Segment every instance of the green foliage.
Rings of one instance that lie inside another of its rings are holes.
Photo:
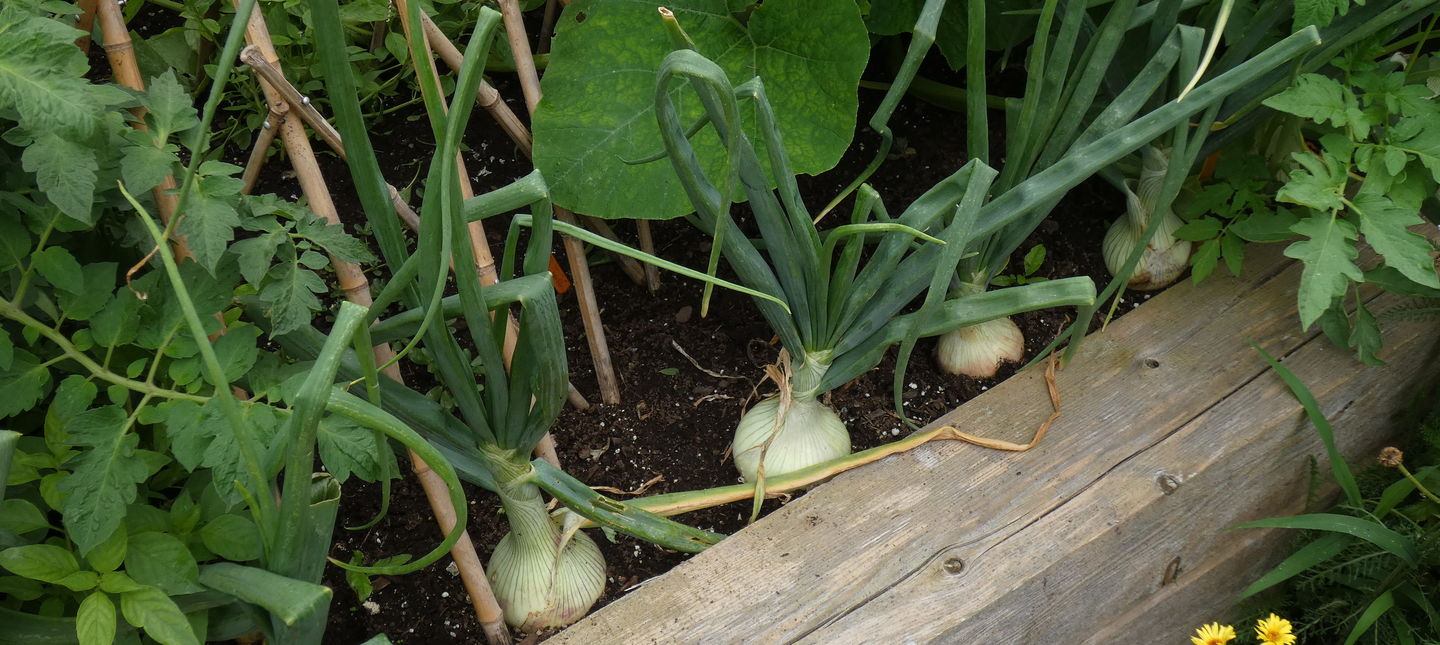
[[[1332,449],[1332,469],[1348,496],[1332,512],[1256,521],[1238,527],[1281,527],[1303,530],[1298,550],[1242,593],[1242,598],[1268,591],[1266,611],[1279,606],[1307,642],[1430,642],[1440,638],[1440,621],[1435,606],[1434,576],[1440,575],[1440,500],[1434,493],[1440,490],[1440,407],[1434,407],[1411,439],[1402,464],[1394,468],[1374,466],[1355,475]],[[1267,356],[1267,360],[1284,376],[1328,445],[1331,432],[1313,397],[1305,386]]]
[[[1334,342],[1354,349],[1361,361],[1377,365],[1381,339],[1377,316],[1359,299],[1359,287],[1368,282],[1408,296],[1440,296],[1440,279],[1432,256],[1437,247],[1417,230],[1425,223],[1420,206],[1440,183],[1440,105],[1426,80],[1440,64],[1440,57],[1432,53],[1399,61],[1377,37],[1353,46],[1334,61],[1335,77],[1314,73],[1300,74],[1288,88],[1264,101],[1264,105],[1289,115],[1263,136],[1266,156],[1281,167],[1282,184],[1276,190],[1256,157],[1237,149],[1224,151],[1212,184],[1200,189],[1186,213],[1191,220],[1178,234],[1201,245],[1192,261],[1197,281],[1209,274],[1220,256],[1236,272],[1242,261],[1240,241],[1276,242],[1300,237],[1284,253],[1305,263],[1297,300],[1301,324],[1305,329],[1318,322]],[[1371,269],[1360,257],[1362,243],[1378,254],[1381,266]]]
[[[681,216],[693,210],[672,170],[665,164],[630,165],[663,149],[654,125],[655,70],[672,46],[653,3],[630,0],[581,0],[568,6],[559,20],[554,50],[542,84],[544,96],[534,115],[535,161],[553,190],[556,204],[596,217],[660,219]],[[732,15],[733,2],[725,0],[685,0],[668,4],[702,53],[710,54],[736,84],[757,75],[765,79],[795,172],[813,174],[832,168],[849,145],[855,129],[858,81],[867,61],[869,46],[865,27],[853,0],[780,0],[753,5]],[[695,148],[707,173],[723,174],[725,144],[711,137],[696,137]],[[689,124],[703,117],[701,106],[677,85],[669,90],[678,103],[682,121]],[[751,135],[758,134],[757,107],[746,102],[743,125]]]
[[[991,280],[991,284],[997,286],[1008,286],[1030,284],[1046,281],[1050,278],[1035,276],[1043,264],[1046,256],[1046,250],[1043,244],[1037,244],[1024,254],[1021,271],[1014,274],[999,275]]]

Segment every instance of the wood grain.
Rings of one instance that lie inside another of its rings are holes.
[[[1388,367],[1365,369],[1323,337],[1299,332],[1294,303],[1299,268],[1273,248],[1251,248],[1244,276],[1174,286],[1086,342],[1075,362],[1058,375],[1064,412],[1041,445],[1025,454],[1001,453],[953,443],[931,444],[840,476],[551,639],[555,643],[931,643],[1100,641],[1143,632],[1149,642],[1177,642],[1200,621],[1220,619],[1236,593],[1274,562],[1288,542],[1280,531],[1223,531],[1241,521],[1298,512],[1304,501],[1309,456],[1325,461],[1323,451],[1293,397],[1249,344],[1249,338],[1280,358],[1312,388],[1334,423],[1343,451],[1352,458],[1369,454],[1395,427],[1390,418],[1428,378],[1437,349],[1435,324],[1404,324],[1386,330]],[[1022,373],[933,423],[1022,442],[1049,411],[1039,369]]]

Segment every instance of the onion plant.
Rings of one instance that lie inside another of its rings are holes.
[[[1114,1],[1096,25],[1084,0],[1047,0],[1041,8],[1026,66],[1027,78],[1023,97],[1005,100],[1005,158],[986,210],[1006,209],[1003,224],[980,232],[974,254],[965,257],[951,283],[952,296],[980,293],[1002,272],[1012,254],[1057,205],[1064,191],[1048,191],[1045,199],[1031,197],[1036,187],[1051,184],[1054,177],[1067,176],[1073,180],[1093,174],[1166,133],[1188,134],[1190,116],[1215,104],[1319,42],[1312,28],[1285,39],[1252,58],[1226,53],[1235,64],[1178,100],[1170,100],[1161,89],[1167,76],[1193,79],[1204,44],[1204,31],[1177,23],[1181,2],[1164,0],[1143,12],[1135,0]],[[992,375],[1001,362],[1020,358],[1024,339],[1010,321],[990,321],[987,327],[956,328],[937,343],[939,364],[949,371],[982,377]],[[973,66],[967,79],[967,137],[969,158],[988,160],[989,113],[983,98],[986,91],[984,74]],[[1128,32],[1148,24],[1153,47],[1134,72],[1116,78],[1122,53],[1135,50],[1124,46]],[[982,62],[985,49],[985,14],[982,0],[970,0],[968,32],[972,63]],[[1131,203],[1153,202],[1159,185],[1154,177],[1163,172],[1162,158],[1151,153],[1150,169]],[[1112,233],[1108,249],[1130,251],[1123,243],[1148,229],[1132,228]],[[1170,246],[1156,251],[1173,256],[1188,256],[1188,248]],[[982,228],[1003,216],[998,212],[991,218],[982,217]],[[1147,104],[1154,104],[1150,112],[1136,119]],[[1024,212],[1010,210],[1024,201]],[[1177,223],[1163,220],[1172,230]],[[1112,83],[1111,93],[1101,92]]]
[[[754,406],[739,420],[732,451],[741,476],[761,487],[764,477],[798,470],[849,454],[851,440],[839,416],[819,397],[872,368],[892,344],[903,345],[895,380],[897,404],[905,365],[916,338],[1022,311],[1091,302],[1095,291],[1089,278],[1073,278],[948,299],[943,289],[973,236],[986,192],[996,173],[982,163],[974,161],[930,189],[898,217],[890,217],[874,188],[862,185],[849,224],[820,232],[802,200],[760,78],[733,87],[719,67],[693,50],[682,48],[670,54],[661,65],[656,92],[656,113],[669,157],[696,211],[698,224],[715,237],[715,245],[743,283],[788,304],[755,300],[784,347],[780,363],[769,371],[780,392]],[[702,170],[668,89],[672,79],[687,79],[706,109],[701,124],[711,123],[729,152],[728,175],[719,187]],[[758,153],[740,126],[741,100],[753,109],[778,185],[778,193],[769,189]],[[739,186],[747,197],[762,239],[749,240],[730,216],[731,197]],[[929,288],[923,307],[916,313],[900,317],[900,310]],[[666,20],[680,43],[687,42],[672,16]],[[861,258],[866,241],[877,242],[869,258]]]
[[[464,478],[496,493],[511,529],[495,548],[487,573],[507,623],[527,631],[562,626],[580,618],[604,590],[604,559],[589,536],[567,528],[548,511],[541,490],[548,490],[580,515],[608,528],[628,532],[671,548],[696,552],[721,538],[603,498],[556,468],[537,470],[529,456],[556,419],[566,399],[568,379],[563,332],[548,265],[553,231],[558,230],[613,250],[642,255],[554,219],[548,188],[538,172],[484,195],[463,199],[455,161],[500,14],[483,8],[460,65],[448,111],[440,85],[428,74],[418,79],[437,144],[427,172],[417,243],[413,253],[396,226],[396,217],[358,109],[346,59],[325,43],[339,42],[334,0],[312,0],[322,58],[330,68],[326,75],[351,169],[391,277],[376,297],[367,326],[368,342],[403,341],[402,357],[414,350],[423,354],[453,405],[453,411],[389,379],[381,379],[382,405],[431,441]],[[514,216],[501,262],[499,283],[484,287],[475,271],[468,222],[528,207],[532,213]],[[318,353],[322,334],[309,326],[275,338],[292,356],[307,357]],[[339,372],[348,376],[361,374],[365,351],[343,359]],[[398,302],[406,311],[379,321],[379,313]],[[412,57],[425,58],[420,39],[411,39]],[[418,4],[409,3],[410,24],[420,24]],[[669,268],[713,281],[702,273],[665,263]],[[504,320],[514,311],[516,323],[510,339]],[[503,356],[507,342],[515,346],[508,368]],[[520,227],[530,229],[522,253]],[[444,295],[452,275],[457,293]]]

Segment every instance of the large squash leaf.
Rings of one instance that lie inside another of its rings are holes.
[[[672,47],[657,10],[662,4],[653,0],[578,0],[567,7],[560,20],[542,87],[545,94],[534,115],[535,162],[548,181],[556,204],[602,218],[666,219],[692,211],[670,165],[662,161],[633,166],[625,162],[649,157],[663,149],[653,110],[657,67]],[[855,129],[858,81],[868,59],[869,40],[855,0],[768,0],[744,14],[731,14],[728,0],[681,0],[663,4],[672,10],[702,53],[716,61],[737,85],[758,75],[763,81],[796,173],[814,174],[832,168],[849,145]],[[709,128],[696,136],[696,149],[708,172],[720,177],[725,150]],[[678,85],[673,89],[685,123],[694,122],[702,114],[697,99]],[[746,107],[745,124],[758,148],[761,144],[755,133],[753,108]]]

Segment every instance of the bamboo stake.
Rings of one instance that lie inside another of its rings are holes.
[[[258,48],[252,45],[242,50],[240,57],[253,71],[271,85],[284,98],[285,114],[289,112],[288,104],[299,105],[298,114],[341,159],[348,163],[348,157],[339,133],[283,75],[266,61]],[[386,183],[391,201],[402,221],[414,232],[419,232],[419,217],[403,199],[395,187]],[[569,402],[578,409],[589,409],[589,402],[570,384],[569,389]],[[497,276],[493,271],[493,255],[490,260],[491,271],[488,276],[484,271],[476,271],[484,284],[493,284]],[[513,343],[506,346],[504,357],[508,368],[513,352]],[[508,322],[513,340],[516,324],[512,316]],[[488,247],[483,247],[483,253],[490,254]],[[468,190],[468,185],[462,183],[462,190]],[[548,459],[559,468],[558,461]]]
[[[519,118],[502,99],[497,89],[482,79],[477,94],[477,103],[489,113],[527,157],[531,157],[533,142],[529,130]],[[456,47],[439,29],[425,11],[420,11],[421,21],[427,38],[427,42],[452,70],[459,70],[462,60],[462,55]],[[402,11],[402,26],[405,19]]]
[[[117,0],[96,0],[96,16],[100,22],[106,56],[116,80],[121,85],[136,91],[145,91],[145,84],[136,59],[133,44]],[[151,192],[161,218],[168,226],[175,215],[178,204],[177,185],[173,175],[167,174]],[[183,236],[172,236],[171,246],[178,262],[193,256]],[[149,129],[142,121],[146,108],[138,107],[131,110],[137,120],[134,127],[143,130]]]
[[[425,28],[427,39],[434,47],[434,52],[454,71],[458,72],[462,63],[462,57],[458,49],[434,24],[427,14],[421,12],[422,22]],[[503,111],[506,120],[501,121],[502,116],[496,115],[497,120],[516,143],[528,158],[532,157],[532,138],[530,132],[506,106]],[[645,269],[640,262],[627,256],[606,251],[617,262],[630,279],[638,285],[645,284]],[[505,105],[498,92],[488,85],[482,82],[481,90],[477,94],[477,102],[484,108],[489,101],[505,107]],[[583,220],[587,227],[610,240],[619,241],[612,229],[602,220],[587,217]],[[492,93],[488,96],[484,96],[487,89]]]
[[[536,50],[537,54],[544,54],[549,52],[550,45],[556,19],[559,13],[559,9],[557,0],[547,0],[540,33]]]
[[[242,177],[243,184],[242,193],[248,194],[252,192],[255,185],[258,181],[258,176],[266,160],[268,152],[279,130],[278,124],[287,119],[288,107],[287,103],[269,105],[269,113],[256,137],[251,153],[248,158]]]
[[[579,240],[566,236],[564,242],[588,343],[603,402],[614,404],[621,403],[620,394],[603,327],[583,246]],[[532,116],[541,95],[538,75],[534,63],[517,0],[499,0],[502,16],[528,110]],[[556,216],[562,221],[574,225],[576,221],[574,215],[564,208],[555,207]]]
[[[503,621],[503,613],[489,585],[481,564],[466,529],[452,548],[451,554],[491,645],[507,644],[511,642]],[[341,223],[322,176],[303,126],[298,120],[287,119],[277,127],[311,209],[332,224]],[[457,524],[444,482],[419,456],[410,450],[409,457],[443,534],[448,534]],[[332,257],[331,261],[343,292],[348,300],[366,306],[373,302],[367,280],[358,266]],[[278,60],[261,12],[253,12],[247,28],[247,41],[256,47],[270,65],[280,72]],[[285,102],[277,89],[261,78],[261,86],[270,104]],[[375,347],[376,362],[388,363],[393,354],[387,344]],[[403,384],[403,378],[395,363],[385,369],[385,375]]]
[[[657,255],[653,239],[649,220],[635,219],[640,248],[644,252],[653,256]],[[660,287],[658,268],[654,264],[646,263],[644,268],[647,290],[652,294],[658,291]]]
[[[76,46],[84,53],[89,54],[91,42],[91,35],[97,9],[97,0],[78,0],[77,6],[81,11],[75,27],[85,33],[75,41]]]

